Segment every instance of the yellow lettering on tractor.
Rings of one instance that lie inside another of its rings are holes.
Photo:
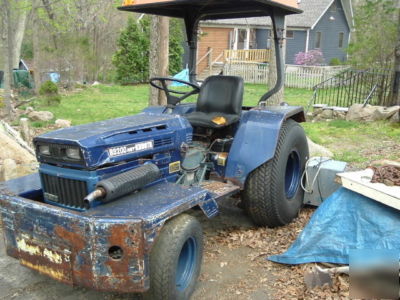
[[[128,6],[133,5],[135,4],[135,0],[124,0],[122,5],[124,6]]]
[[[20,261],[21,265],[25,266],[29,268],[37,271],[42,274],[50,276],[50,277],[60,281],[68,281],[68,277],[61,271],[53,269],[47,266],[39,265],[34,264],[28,261],[21,259]]]
[[[123,0],[123,2],[122,6],[129,6],[136,5],[151,4],[156,3],[171,2],[176,0]]]

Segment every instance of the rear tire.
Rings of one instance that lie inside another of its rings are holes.
[[[243,197],[246,211],[255,223],[260,226],[276,227],[285,225],[289,223],[298,215],[303,203],[304,192],[301,187],[300,183],[302,174],[309,156],[308,144],[304,129],[294,120],[288,119],[282,126],[275,154],[273,159],[265,163],[251,173],[246,181]]]
[[[197,219],[184,213],[167,222],[164,226],[151,251],[150,256],[150,289],[145,295],[144,299],[183,300],[189,299],[195,288],[200,273],[203,250],[203,235],[201,226]]]

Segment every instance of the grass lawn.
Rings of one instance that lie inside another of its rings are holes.
[[[384,158],[395,159],[400,158],[400,126],[384,122],[364,123],[340,121],[305,123],[303,125],[309,137],[315,142],[325,146],[335,154],[335,158],[352,163],[356,166],[366,166],[370,161]],[[127,86],[112,86],[100,85],[95,87],[91,87],[63,97],[60,106],[45,106],[44,101],[38,100],[32,104],[36,110],[47,110],[53,112],[56,118],[72,120],[73,125],[83,124],[101,120],[114,118],[138,113],[147,106],[148,94],[149,89],[148,85]],[[311,90],[288,88],[285,91],[285,101],[291,105],[297,105],[306,106],[313,95]],[[246,84],[244,105],[255,105],[266,90],[266,86],[253,84]],[[39,127],[47,124],[36,122],[32,125]]]
[[[59,118],[71,120],[74,125],[83,124],[101,120],[114,118],[138,113],[147,106],[149,88],[148,85],[124,86],[112,85],[114,86],[100,85],[95,87],[91,87],[70,95],[63,97],[60,106],[46,106],[44,101],[36,101],[33,105],[36,110],[47,110],[53,112],[57,120]],[[311,98],[312,92],[307,90],[297,89],[286,89],[286,101],[292,105],[306,105]],[[263,85],[247,84],[245,89],[245,105],[256,105],[261,96],[264,94],[267,88]],[[36,126],[42,125],[37,122]]]

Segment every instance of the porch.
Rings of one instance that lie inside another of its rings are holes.
[[[264,64],[270,62],[271,51],[267,49],[236,50],[224,50],[218,53],[213,48],[209,48],[207,52],[198,60],[197,65],[197,69],[199,73],[199,79],[204,79],[209,76],[214,75],[220,74],[224,69],[225,65],[238,64]]]
[[[224,60],[231,63],[234,62],[251,62],[266,63],[270,62],[271,50],[267,49],[251,49],[249,50],[225,50],[224,53]]]

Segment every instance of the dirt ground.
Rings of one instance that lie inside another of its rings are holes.
[[[308,221],[315,209],[306,207],[294,222],[288,226],[276,229],[256,228],[242,210],[234,204],[238,201],[232,198],[220,203],[221,215],[211,220],[207,220],[200,211],[192,211],[202,223],[205,235],[205,250],[201,276],[192,298],[193,300],[208,299],[249,299],[256,300],[279,299],[346,299],[348,295],[348,281],[346,277],[336,277],[334,287],[307,291],[303,282],[303,272],[307,266],[285,266],[266,261],[267,256],[284,252],[296,238]],[[0,299],[43,299],[72,300],[83,299],[88,300],[113,299],[141,299],[140,295],[123,295],[107,293],[101,293],[80,288],[74,288],[66,286],[19,265],[18,261],[5,256],[3,240],[1,236],[0,241]]]

